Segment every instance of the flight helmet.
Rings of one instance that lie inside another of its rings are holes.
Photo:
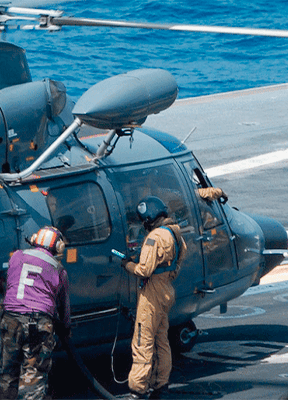
[[[33,234],[30,240],[31,245],[38,247],[44,248],[50,252],[52,253],[52,255],[64,253],[65,245],[62,234],[57,228],[53,227],[45,226],[45,227],[40,229],[37,233]]]
[[[168,209],[166,205],[164,204],[162,200],[157,197],[153,196],[148,196],[143,199],[140,202],[137,207],[137,213],[142,221],[147,224],[152,224],[157,218],[162,217],[160,216],[167,217],[168,215]]]

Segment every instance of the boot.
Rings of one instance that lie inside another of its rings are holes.
[[[166,384],[161,387],[157,389],[154,389],[151,393],[149,397],[149,399],[157,400],[160,399],[165,399],[169,393],[169,391],[168,384]]]
[[[133,391],[131,391],[129,395],[124,399],[127,400],[133,400],[144,399],[148,399],[150,398],[148,394],[148,393],[141,394],[137,392]]]

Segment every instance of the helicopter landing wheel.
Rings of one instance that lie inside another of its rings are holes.
[[[190,351],[196,343],[199,333],[198,329],[197,329],[195,324],[192,320],[187,322],[169,329],[169,338],[171,349],[174,354],[178,354]]]

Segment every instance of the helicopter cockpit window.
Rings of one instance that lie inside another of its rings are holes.
[[[117,182],[119,185],[125,206],[128,229],[128,245],[130,248],[139,246],[146,235],[142,224],[136,212],[136,208],[139,202],[146,196],[155,196],[160,198],[168,207],[169,216],[176,220],[184,232],[195,232],[195,225],[194,210],[191,210],[191,205],[188,201],[186,192],[173,164],[164,165],[127,171],[113,171],[117,176]]]
[[[53,225],[59,229],[63,234],[67,243],[72,244],[103,241],[110,236],[111,228],[107,206],[102,192],[99,186],[91,182],[78,184],[50,190],[47,196],[47,203],[52,219]]]
[[[219,209],[219,205],[217,201],[211,201],[203,199],[200,195],[198,189],[203,188],[207,188],[208,185],[205,179],[200,170],[190,163],[185,163],[184,165],[187,171],[195,191],[198,200],[202,222],[204,230],[208,230],[213,228],[223,223],[223,219],[221,213]]]

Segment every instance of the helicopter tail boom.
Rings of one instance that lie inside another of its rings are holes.
[[[283,225],[274,219],[258,215],[252,214],[248,215],[259,225],[263,232],[265,240],[265,249],[261,252],[264,257],[265,264],[261,272],[261,278],[282,262],[284,258],[288,256],[287,241],[287,233]]]

